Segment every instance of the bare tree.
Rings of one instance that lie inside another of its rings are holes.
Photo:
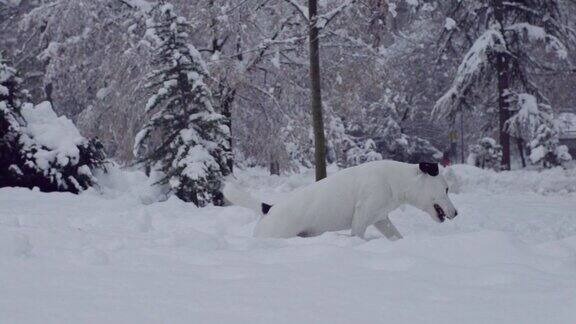
[[[311,93],[311,106],[313,126],[315,151],[315,168],[316,180],[318,181],[326,177],[326,150],[322,108],[320,68],[318,28],[317,23],[318,19],[317,8],[317,0],[308,0],[309,26],[309,45],[310,71]]]

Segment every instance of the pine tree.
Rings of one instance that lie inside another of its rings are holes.
[[[430,142],[419,137],[405,134],[398,122],[394,119],[395,115],[392,111],[387,111],[388,116],[383,118],[382,106],[375,104],[359,112],[360,118],[352,122],[343,121],[340,117],[331,116],[327,129],[328,137],[328,162],[338,162],[340,167],[348,167],[357,165],[367,162],[385,159],[414,163],[425,161],[438,161],[442,155]]]
[[[190,24],[182,17],[177,16],[172,5],[163,1],[157,8],[156,20],[149,20],[149,26],[157,42],[154,65],[158,67],[150,76],[148,86],[154,90],[154,94],[149,99],[146,108],[147,112],[155,112],[136,137],[134,151],[137,161],[149,169],[160,171],[162,175],[156,184],[167,185],[181,199],[203,207],[209,203],[220,205],[224,202],[220,190],[222,178],[231,172],[227,163],[230,159],[229,141],[230,133],[226,117],[215,112],[211,92],[207,84],[208,78],[207,68],[198,51],[188,43]]]
[[[19,126],[23,124],[23,120],[21,114],[21,108],[24,103],[29,100],[29,95],[27,91],[22,88],[22,79],[18,76],[18,72],[13,68],[9,66],[8,61],[4,59],[2,54],[0,51],[0,136],[4,139],[10,133],[18,130]]]
[[[557,0],[454,0],[442,36],[441,51],[446,55],[467,44],[468,40],[473,40],[461,64],[451,87],[436,103],[435,112],[448,116],[452,120],[465,108],[475,107],[479,104],[484,104],[489,107],[493,104],[491,95],[496,85],[498,95],[495,101],[498,108],[500,143],[503,149],[503,168],[510,169],[510,154],[509,139],[505,125],[510,116],[510,95],[514,92],[532,93],[540,100],[546,101],[545,96],[532,78],[532,71],[552,71],[561,69],[562,62],[566,62],[568,52],[565,45],[573,40],[573,33],[562,16],[561,2]],[[542,55],[545,51],[554,53],[560,59],[556,65],[551,63],[549,58]]]
[[[28,102],[29,97],[27,91],[23,89],[17,71],[8,64],[0,54],[0,187],[12,186],[33,188],[37,187],[42,191],[68,191],[74,193],[78,193],[98,183],[91,172],[96,169],[105,170],[105,157],[102,145],[96,140],[88,140],[82,137],[71,121],[66,118],[58,118],[48,101],[35,106]]]
[[[24,124],[21,112],[22,106],[29,96],[27,92],[22,89],[22,81],[15,69],[9,66],[7,61],[3,59],[2,53],[0,51],[0,187],[11,185],[14,178],[18,176],[21,170],[17,167],[21,148],[19,143],[21,128]]]
[[[470,154],[468,157],[468,164],[471,164],[481,168],[487,168],[492,169],[497,171],[500,170],[502,157],[502,147],[496,143],[494,139],[489,137],[481,138],[477,145],[470,145]]]

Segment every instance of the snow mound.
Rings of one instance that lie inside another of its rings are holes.
[[[82,145],[87,141],[81,135],[76,127],[71,120],[64,116],[57,116],[49,102],[44,102],[35,106],[31,105],[24,105],[22,109],[22,114],[27,123],[24,131],[40,145],[49,149],[49,150],[40,149],[36,156],[37,163],[41,168],[47,170],[50,166],[50,162],[54,160],[61,166],[65,166],[71,161],[73,165],[78,162],[79,156],[79,152],[78,145]]]
[[[540,171],[526,170],[521,170],[497,172],[489,169],[482,169],[468,165],[455,165],[448,168],[446,176],[453,191],[470,192],[480,189],[496,193],[509,192],[532,192],[545,195],[556,194],[563,194],[576,193],[576,169],[570,169],[566,170],[560,167]]]

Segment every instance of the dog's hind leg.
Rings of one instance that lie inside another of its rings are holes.
[[[391,241],[395,241],[400,239],[403,237],[389,219],[387,215],[384,219],[379,221],[374,224],[374,225],[385,237]]]

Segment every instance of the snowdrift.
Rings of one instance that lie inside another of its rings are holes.
[[[470,192],[480,190],[485,190],[496,193],[509,192],[532,192],[546,195],[555,194],[567,194],[576,192],[576,168],[566,170],[560,167],[538,171],[530,170],[518,170],[506,172],[498,172],[487,169],[482,169],[468,165],[455,165],[446,169],[445,173],[453,191]]]
[[[370,323],[571,323],[576,316],[576,200],[572,191],[567,192],[574,174],[553,170],[541,173],[530,171],[498,175],[466,166],[455,166],[452,171],[461,191],[451,195],[461,214],[453,221],[438,225],[423,213],[412,208],[396,211],[391,217],[406,239],[390,243],[371,228],[368,242],[351,236],[347,232],[331,233],[309,239],[254,239],[251,234],[258,216],[248,209],[233,206],[197,208],[176,198],[158,202],[158,192],[149,189],[149,180],[140,173],[114,170],[99,179],[104,189],[103,195],[90,188],[79,196],[68,193],[44,193],[21,188],[0,188],[0,323]],[[264,170],[251,169],[237,173],[237,181],[260,199],[272,202],[293,189],[313,181],[313,172],[287,176],[268,176]],[[555,180],[566,184],[559,187],[553,185]]]

